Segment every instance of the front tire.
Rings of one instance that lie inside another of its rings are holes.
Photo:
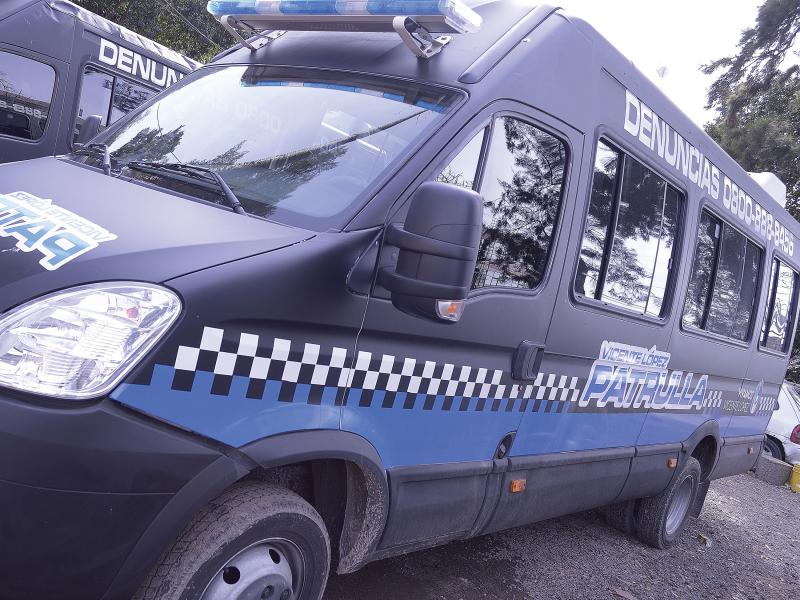
[[[781,446],[776,440],[770,437],[766,437],[763,450],[764,454],[781,461],[785,460],[783,448]]]
[[[639,539],[645,543],[656,548],[663,549],[668,548],[679,538],[695,504],[700,483],[701,469],[699,462],[694,457],[689,457],[679,474],[675,477],[667,489],[659,495],[641,500],[636,516],[636,528]]]
[[[236,485],[208,505],[193,521],[166,552],[138,591],[135,600],[234,600],[253,597],[274,600],[320,600],[326,584],[330,566],[330,542],[323,520],[312,506],[295,493],[281,487],[252,482]]]

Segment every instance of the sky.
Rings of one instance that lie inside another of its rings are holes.
[[[559,0],[554,2],[570,14],[583,18],[602,34],[654,82],[691,118],[700,126],[713,119],[714,113],[705,109],[707,89],[715,77],[703,75],[699,66],[715,59],[735,54],[741,31],[754,25],[758,8],[764,0]],[[660,78],[658,71],[665,66],[667,72]]]

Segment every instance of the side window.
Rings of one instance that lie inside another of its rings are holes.
[[[81,92],[73,139],[77,139],[82,126],[86,119],[91,116],[100,116],[102,120],[102,127],[107,127],[144,103],[157,93],[154,90],[129,81],[120,77],[116,77],[91,66],[87,66],[84,72],[81,88]]]
[[[798,274],[780,260],[774,259],[772,266],[766,316],[762,333],[762,345],[766,348],[780,352],[786,352],[794,330],[794,319],[797,291]]]
[[[44,134],[53,97],[55,82],[55,70],[50,66],[16,54],[0,51],[0,134],[2,134],[33,141],[39,140]]]
[[[575,293],[643,314],[659,317],[663,314],[668,282],[671,271],[683,200],[683,195],[655,173],[631,157],[600,141],[594,168],[592,192],[582,244],[575,284]]]
[[[478,168],[480,161],[486,130],[482,130],[467,144],[445,168],[436,179],[436,181],[460,186],[471,189],[475,189]]]
[[[108,125],[108,117],[114,85],[114,77],[90,66],[86,66],[81,86],[81,93],[76,121],[74,139],[76,139],[86,119],[91,116],[101,116],[103,128]]]
[[[121,78],[116,78],[111,109],[109,124],[112,124],[143,104],[156,94],[155,91],[140,85],[133,83]]]
[[[561,140],[528,123],[507,116],[494,120],[484,171],[479,191],[484,199],[484,224],[473,288],[496,287],[535,288],[543,278],[551,247],[561,200],[567,162],[567,148]]]
[[[761,271],[762,250],[737,230],[704,210],[701,216],[697,244],[683,316],[683,325],[744,341],[748,338],[753,320]]]

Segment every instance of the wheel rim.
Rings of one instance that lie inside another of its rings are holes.
[[[200,600],[298,600],[302,587],[304,572],[304,559],[301,551],[294,543],[288,540],[272,538],[258,542],[240,551],[220,568],[206,587]]]
[[[774,453],[773,453],[771,445],[769,443],[766,443],[763,449],[763,453],[771,457],[775,457]]]
[[[667,536],[672,536],[680,527],[684,520],[689,508],[693,487],[691,478],[687,477],[680,485],[672,499],[669,507],[666,522],[665,528]]]

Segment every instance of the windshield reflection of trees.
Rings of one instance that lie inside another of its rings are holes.
[[[189,160],[187,164],[211,168],[219,172],[234,191],[248,212],[261,217],[268,217],[275,211],[275,205],[324,172],[333,170],[337,165],[337,161],[347,150],[346,146],[333,147],[329,146],[321,147],[311,152],[303,152],[294,157],[286,156],[249,161],[244,161],[247,151],[241,149],[247,140],[241,140],[224,152],[213,158],[204,160]],[[141,130],[128,142],[113,153],[115,159],[123,162],[142,161],[163,162],[180,161],[178,153],[184,133],[182,125],[165,133],[151,127]]]

